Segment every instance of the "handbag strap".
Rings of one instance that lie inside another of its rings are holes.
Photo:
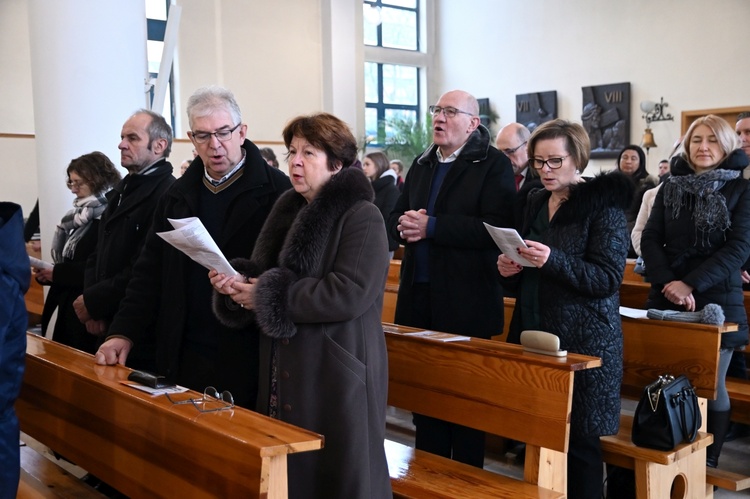
[[[680,424],[683,436],[683,441],[688,442],[692,442],[696,438],[699,426],[699,419],[697,416],[698,410],[698,404],[696,395],[692,387],[687,387],[682,389],[679,393],[675,394],[673,399],[675,403],[679,405],[680,409],[680,415],[681,419]],[[692,428],[688,429],[688,424],[686,411],[686,407],[691,401],[692,403],[690,408],[692,413]]]

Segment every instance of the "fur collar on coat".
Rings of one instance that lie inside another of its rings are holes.
[[[316,198],[309,205],[304,197],[293,190],[287,191],[279,197],[262,228],[250,259],[236,259],[231,262],[236,270],[249,277],[259,277],[256,286],[256,313],[240,309],[224,295],[214,294],[214,311],[221,322],[230,327],[243,329],[256,321],[264,333],[275,338],[292,337],[296,332],[296,326],[289,320],[286,311],[288,289],[298,278],[317,275],[332,231],[343,215],[360,201],[372,202],[374,196],[371,183],[359,168],[343,168],[325,184]]]
[[[579,223],[588,214],[596,214],[607,208],[617,208],[625,210],[630,206],[635,192],[635,185],[627,175],[616,170],[608,173],[603,173],[571,187],[569,197],[561,206],[554,218],[554,224],[567,225]],[[549,194],[546,190],[542,189],[535,194],[534,210],[538,209],[540,202],[549,198]]]
[[[468,162],[475,162],[487,159],[489,150],[491,146],[490,133],[486,127],[480,124],[478,128],[470,135],[458,157]],[[416,161],[420,164],[437,163],[437,147],[433,142]]]

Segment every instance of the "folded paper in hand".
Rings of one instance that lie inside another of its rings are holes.
[[[29,256],[30,266],[39,269],[52,269],[53,265],[50,263],[36,258],[31,256]]]
[[[534,265],[518,253],[517,249],[520,247],[526,248],[527,246],[516,230],[507,228],[500,228],[484,223],[486,229],[496,244],[503,254],[515,262],[526,267],[534,267]]]
[[[234,276],[239,273],[232,267],[199,218],[194,217],[179,219],[168,219],[175,230],[156,233],[160,237],[196,262],[210,270],[214,269],[228,276]]]

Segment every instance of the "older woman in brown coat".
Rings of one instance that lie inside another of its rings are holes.
[[[324,435],[326,444],[321,451],[289,456],[289,497],[378,498],[391,496],[389,475],[383,446],[387,387],[387,355],[381,321],[382,300],[389,262],[386,233],[380,213],[372,203],[374,191],[360,168],[348,168],[356,162],[357,144],[345,123],[328,113],[295,118],[284,128],[283,137],[288,150],[287,160],[294,189],[280,196],[264,226],[250,259],[231,262],[243,277],[229,277],[212,271],[208,274],[215,289],[214,309],[221,322],[239,329],[255,321],[262,331],[259,410],[287,422]]]

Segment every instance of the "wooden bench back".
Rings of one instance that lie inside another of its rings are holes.
[[[48,446],[130,497],[286,497],[286,454],[321,449],[321,436],[241,408],[201,414],[192,404],[173,405],[163,396],[154,397],[122,384],[131,370],[121,366],[97,366],[92,355],[28,334],[26,374],[16,407],[22,431]],[[177,398],[200,397],[196,392],[174,396]]]
[[[525,353],[520,346],[473,338],[469,341],[445,342],[407,336],[402,333],[418,330],[394,325],[384,325],[389,357],[389,405],[460,424],[530,444],[567,453],[574,370],[601,366],[600,359],[578,355],[569,355],[566,359]]]
[[[633,398],[640,398],[644,387],[663,374],[685,374],[690,380],[699,396],[711,399],[716,398],[719,352],[722,332],[737,331],[737,325],[729,323],[720,326],[622,317],[624,356],[624,372],[622,390],[623,395]]]

